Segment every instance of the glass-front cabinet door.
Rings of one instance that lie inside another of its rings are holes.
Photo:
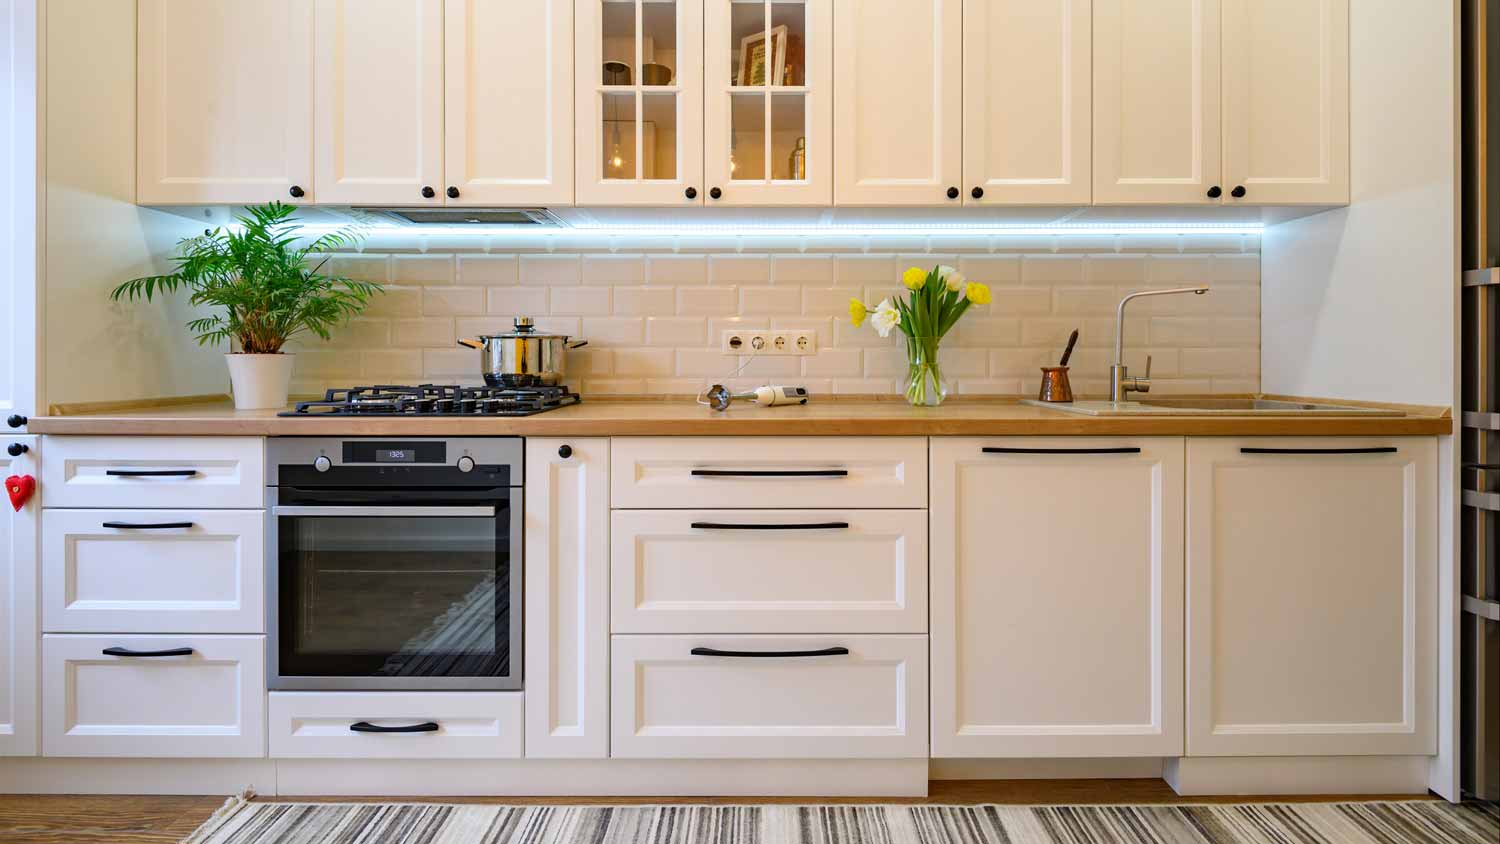
[[[576,0],[577,203],[581,205],[695,205],[703,203],[703,0]]]
[[[832,202],[832,34],[833,0],[708,0],[705,13],[706,75],[705,171],[709,190],[708,205],[826,205]]]

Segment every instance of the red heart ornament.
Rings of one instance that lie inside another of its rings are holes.
[[[12,475],[5,479],[5,489],[15,511],[20,511],[36,490],[36,481],[34,477],[29,475]]]

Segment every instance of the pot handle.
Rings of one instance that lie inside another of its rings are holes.
[[[588,340],[582,340],[580,341],[572,342],[565,344],[567,349],[576,349],[588,345]]]
[[[473,349],[479,350],[483,349],[485,344],[479,340],[474,340],[463,338],[457,338],[457,345]]]

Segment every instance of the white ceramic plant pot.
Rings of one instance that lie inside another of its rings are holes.
[[[295,355],[291,354],[242,354],[225,354],[230,374],[235,408],[239,410],[270,409],[279,409],[286,406]]]

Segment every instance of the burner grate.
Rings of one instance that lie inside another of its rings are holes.
[[[577,403],[582,399],[565,386],[526,388],[475,387],[427,384],[418,386],[381,385],[328,389],[323,399],[297,402],[294,410],[282,412],[279,416],[505,416],[526,416]]]

